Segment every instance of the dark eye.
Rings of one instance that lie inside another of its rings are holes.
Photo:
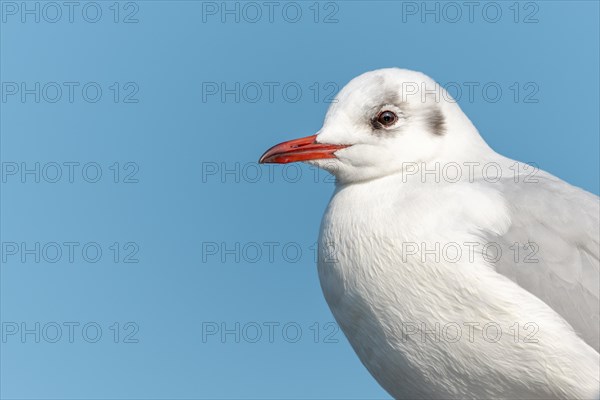
[[[381,112],[380,112],[377,118],[377,122],[386,127],[392,126],[398,119],[397,115],[391,111],[383,111]]]

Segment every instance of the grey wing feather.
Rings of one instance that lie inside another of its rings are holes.
[[[541,173],[534,178],[528,179],[522,176],[518,184],[512,179],[499,182],[499,187],[510,209],[511,223],[509,230],[501,235],[487,233],[488,238],[501,246],[502,256],[494,265],[497,271],[511,279],[546,303],[567,321],[581,338],[598,351],[600,346],[600,200],[597,196],[568,184],[549,174]]]

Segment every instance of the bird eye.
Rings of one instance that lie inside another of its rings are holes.
[[[377,117],[377,122],[381,124],[382,126],[387,127],[392,126],[398,119],[397,115],[393,112],[388,110],[378,113],[380,114]]]

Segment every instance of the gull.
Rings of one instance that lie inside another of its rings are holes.
[[[378,382],[393,398],[548,399],[560,398],[599,399],[599,224],[600,205],[598,197],[525,163],[516,162],[493,151],[447,91],[423,73],[390,67],[365,73],[351,80],[339,93],[327,112],[322,129],[315,135],[278,144],[261,156],[260,163],[306,162],[325,169],[336,177],[335,191],[324,214],[319,232],[318,273],[324,296],[336,320],[362,363]]]

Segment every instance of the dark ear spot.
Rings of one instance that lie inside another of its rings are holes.
[[[432,132],[437,135],[441,135],[445,134],[446,130],[445,123],[445,118],[443,114],[439,108],[436,107],[431,110],[427,116],[427,123]]]

